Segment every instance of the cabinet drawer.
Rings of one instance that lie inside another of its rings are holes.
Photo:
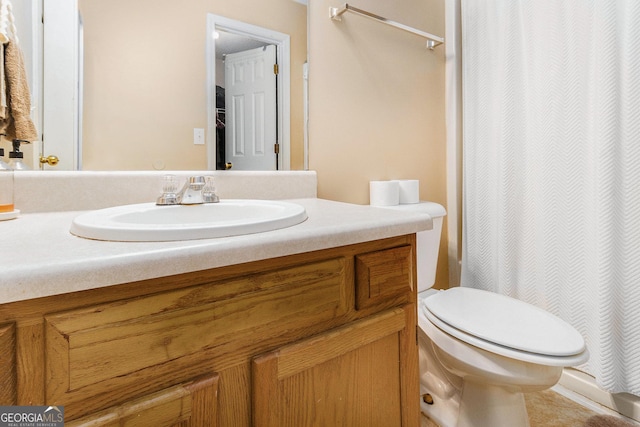
[[[414,286],[413,255],[411,246],[407,245],[389,249],[357,255],[355,259],[356,277],[356,306],[358,310],[380,305],[389,306],[399,303],[410,302]]]
[[[348,311],[353,302],[350,264],[342,257],[281,269],[153,295],[108,303],[45,316],[46,336],[47,402],[65,402],[65,412],[84,411],[88,405],[100,405],[90,397],[108,392],[123,400],[156,389],[184,372],[197,375],[194,369],[219,357],[239,361],[262,340],[329,320]],[[83,405],[69,405],[83,400]]]

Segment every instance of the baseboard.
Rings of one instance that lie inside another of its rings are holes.
[[[575,369],[569,368],[565,368],[558,384],[568,390],[578,394],[593,402],[597,403],[630,419],[640,422],[640,397],[625,393],[620,393],[612,394],[600,388],[596,383],[594,378],[590,375]]]

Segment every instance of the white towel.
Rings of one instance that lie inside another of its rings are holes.
[[[6,120],[8,112],[7,93],[7,89],[6,82],[4,61],[5,53],[5,47],[3,43],[0,43],[0,120]]]
[[[0,43],[7,43],[9,40],[13,40],[17,43],[18,42],[17,33],[15,25],[15,20],[14,16],[12,12],[12,5],[10,0],[0,0]]]

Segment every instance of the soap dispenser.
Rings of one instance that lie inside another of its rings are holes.
[[[14,173],[10,166],[1,158],[4,154],[4,149],[0,148],[0,221],[1,220],[14,218],[14,203],[13,199],[14,195]]]
[[[13,169],[5,162],[3,158],[5,153],[4,152],[4,148],[0,148],[0,171],[11,170]]]
[[[20,150],[20,143],[22,142],[29,143],[29,141],[14,139],[13,142],[13,150],[9,154],[10,161],[9,164],[12,169],[16,171],[27,170],[31,169],[25,164],[23,159],[24,155]]]

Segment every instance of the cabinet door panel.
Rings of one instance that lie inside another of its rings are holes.
[[[137,399],[125,404],[96,413],[86,417],[65,423],[69,427],[145,427],[149,426],[160,427],[189,427],[216,426],[218,404],[217,400],[218,392],[218,375],[214,375],[183,384]]]
[[[408,346],[403,336],[406,330],[407,314],[404,309],[393,309],[302,341],[284,347],[256,358],[253,363],[253,418],[255,427],[306,426],[379,426],[390,427],[412,424],[403,422],[403,404],[416,409],[418,396],[416,389],[413,403],[403,402],[407,397],[403,390],[404,384],[402,379],[401,364],[407,360],[401,351],[416,351],[415,346]]]
[[[0,349],[1,353],[0,360],[0,405],[15,405],[17,397],[17,388],[16,379],[17,375],[16,368],[16,331],[15,324],[11,323],[10,324],[0,325]]]

